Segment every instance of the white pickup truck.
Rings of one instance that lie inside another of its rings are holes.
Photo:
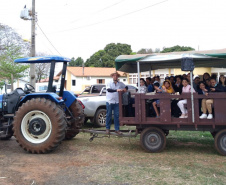
[[[99,95],[94,95],[91,93],[87,94],[81,93],[81,95],[79,95],[77,99],[83,107],[85,116],[86,117],[85,122],[89,119],[90,119],[90,121],[98,126],[103,127],[105,127],[106,123],[106,87],[104,84],[101,90],[99,90]],[[132,91],[136,92],[137,90],[137,88],[135,86],[131,85],[127,85],[129,90]],[[87,89],[92,89],[92,87],[91,87]],[[92,85],[95,86],[97,85]]]

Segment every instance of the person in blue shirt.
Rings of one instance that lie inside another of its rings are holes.
[[[146,78],[147,88],[147,92],[154,92],[154,88],[152,83],[151,85],[152,79],[149,77],[148,77]]]

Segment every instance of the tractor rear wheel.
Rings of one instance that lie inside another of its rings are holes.
[[[17,141],[24,150],[33,153],[46,153],[51,151],[57,147],[65,137],[65,133],[66,123],[64,116],[64,112],[53,102],[44,98],[33,99],[29,100],[20,107],[16,113],[14,119],[13,123],[13,127],[14,135]]]
[[[71,123],[71,124],[67,130],[66,131],[65,139],[69,140],[73,138],[79,133],[78,129],[79,129],[83,126],[85,119],[83,110],[81,105],[78,101],[74,101],[70,107],[69,108],[69,109],[73,115],[75,119],[75,120],[68,121]]]

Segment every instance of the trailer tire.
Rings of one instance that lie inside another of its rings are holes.
[[[141,132],[140,139],[140,143],[143,149],[147,151],[147,152],[154,153],[160,152],[165,148],[166,144],[166,138],[165,134],[161,129],[154,127],[150,127],[145,129]]]
[[[215,139],[215,147],[216,149],[220,154],[225,156],[226,154],[226,129],[220,131],[216,134]]]
[[[106,118],[107,110],[105,109],[101,109],[97,110],[97,111],[95,115],[95,119],[93,120],[95,120],[95,124],[100,127],[105,127],[106,125]]]
[[[13,127],[14,135],[17,141],[22,148],[26,151],[32,153],[47,153],[51,151],[57,147],[65,137],[65,133],[66,123],[64,116],[64,112],[53,102],[47,99],[43,98],[38,98],[29,100],[22,105],[18,110],[15,115],[13,123]]]
[[[85,119],[83,109],[79,102],[78,101],[74,101],[70,107],[69,108],[69,109],[72,113],[75,118],[79,118],[78,119],[71,123],[71,124],[67,130],[66,129],[65,139],[68,140],[72,139],[73,138],[79,133],[78,129],[80,129],[84,124]]]

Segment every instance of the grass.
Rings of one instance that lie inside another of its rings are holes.
[[[93,142],[89,142],[90,135],[85,133],[79,134],[73,141],[78,149],[79,152],[82,156],[84,161],[88,162],[90,166],[82,167],[81,172],[90,177],[88,182],[100,184],[180,184],[226,184],[226,157],[219,155],[214,148],[214,140],[211,134],[207,132],[171,131],[167,137],[167,144],[165,150],[161,153],[147,153],[141,149],[139,141],[139,136],[130,139],[114,137],[98,139],[97,137]],[[128,129],[126,126],[122,129]]]

